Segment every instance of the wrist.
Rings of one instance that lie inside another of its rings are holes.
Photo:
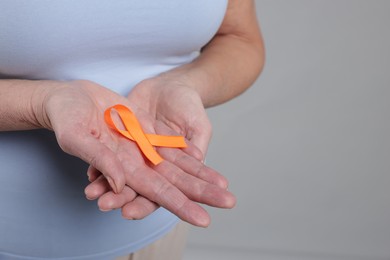
[[[12,80],[0,80],[0,117],[2,122],[0,125],[0,131],[12,131],[33,129],[40,128],[50,128],[50,126],[45,118],[45,113],[43,107],[43,101],[46,95],[44,94],[46,87],[48,90],[49,85],[46,81],[26,80],[10,79]]]
[[[36,81],[35,84],[34,90],[31,96],[30,101],[30,107],[31,115],[30,117],[33,124],[40,128],[44,128],[52,130],[52,127],[49,115],[47,112],[50,102],[50,100],[54,93],[56,93],[60,88],[64,88],[66,84],[64,82],[43,80],[41,81]]]
[[[37,126],[37,128],[42,128],[51,129],[51,126],[50,121],[47,116],[45,111],[45,101],[49,91],[48,87],[46,86],[46,82],[40,81],[36,81],[38,82],[34,82],[35,86],[29,101],[30,115],[29,117],[32,124]]]
[[[204,107],[209,107],[214,105],[214,93],[217,93],[213,90],[221,84],[221,79],[217,72],[211,75],[211,72],[204,69],[204,67],[198,65],[194,62],[179,67],[167,72],[163,73],[158,76],[168,81],[172,80],[178,84],[175,85],[180,85],[191,89],[197,93],[202,101]]]

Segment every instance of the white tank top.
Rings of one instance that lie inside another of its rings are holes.
[[[117,0],[113,1],[93,0],[36,0],[2,0],[0,7],[0,79],[43,79],[62,80],[85,79],[93,81],[124,95],[139,81],[192,61],[199,53],[200,48],[210,40],[219,28],[226,10],[227,0]],[[95,201],[89,201],[85,198],[84,189],[88,182],[86,175],[87,164],[61,151],[52,132],[45,130],[13,132],[0,132],[0,250],[0,259],[108,259],[135,251],[156,240],[170,230],[177,221],[176,217],[164,209],[160,209],[145,219],[138,221],[123,220],[119,210],[105,213],[99,211]]]

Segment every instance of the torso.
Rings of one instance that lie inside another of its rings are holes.
[[[188,62],[197,56],[201,47],[213,37],[222,21],[227,5],[227,0],[157,1],[148,0],[96,1],[92,0],[22,1],[4,0],[0,12],[0,78],[69,80],[76,79],[92,80],[123,95],[127,94],[137,82]],[[87,201],[83,191],[87,183],[86,172],[87,164],[62,152],[56,143],[53,133],[45,130],[28,131],[0,133],[0,182],[3,186],[0,190],[0,259],[27,259],[27,257],[77,259],[103,259],[137,250],[160,237],[175,225],[177,218],[162,208],[142,221],[124,221],[119,211],[101,213],[94,202]]]

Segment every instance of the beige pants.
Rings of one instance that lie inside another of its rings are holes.
[[[159,260],[163,259],[176,260],[181,260],[183,252],[185,248],[187,236],[189,228],[188,223],[180,222],[172,231],[159,240],[148,246],[136,252],[129,255],[116,258],[116,260]]]

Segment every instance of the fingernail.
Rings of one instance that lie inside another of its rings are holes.
[[[95,199],[87,196],[89,195],[86,195],[86,198],[89,200],[93,200]]]
[[[108,212],[113,210],[111,209],[101,209],[100,207],[100,211],[104,212]]]
[[[87,173],[88,181],[91,182],[91,178],[89,172],[87,170]]]
[[[118,193],[118,190],[115,184],[115,183],[111,177],[107,176],[105,176],[110,186],[114,191],[116,193]]]

